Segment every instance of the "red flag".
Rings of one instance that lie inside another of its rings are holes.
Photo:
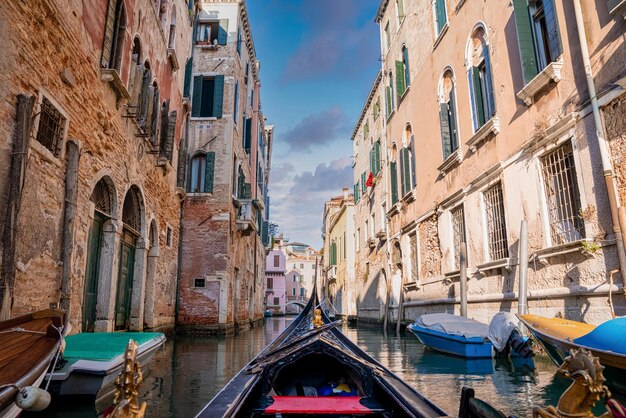
[[[366,182],[366,187],[373,187],[375,183],[374,176],[372,172],[370,172],[368,178]]]

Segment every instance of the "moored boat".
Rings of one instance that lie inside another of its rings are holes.
[[[37,388],[42,382],[50,365],[55,359],[63,341],[64,312],[59,310],[44,310],[0,322],[0,418],[12,418],[18,416],[26,405],[31,404],[31,410],[40,410],[47,406],[48,395]]]
[[[626,372],[626,317],[615,318],[597,326],[576,321],[559,318],[549,318],[529,314],[518,316],[542,346],[553,361],[558,365],[562,364],[569,354],[571,349],[585,348],[598,358],[601,364],[606,367],[604,374],[607,379],[607,383],[610,388],[619,393],[626,394],[626,380],[624,376]]]
[[[518,330],[514,315],[500,311],[493,319],[490,325],[466,317],[444,313],[426,314],[417,318],[415,322],[407,327],[424,345],[438,351],[470,359],[480,359],[491,358],[498,355],[507,355],[510,351],[511,355],[520,355],[527,358],[532,354],[526,342],[521,336]]]
[[[244,417],[310,415],[314,416],[330,414],[348,416],[361,415],[419,417],[438,417],[446,415],[439,407],[409,386],[343,335],[337,327],[340,321],[332,322],[321,309],[316,289],[302,312],[279,337],[262,351],[221,390],[196,417]]]
[[[110,404],[115,390],[114,381],[122,370],[124,363],[124,355],[129,339],[135,340],[138,344],[137,359],[142,368],[146,370],[155,353],[165,342],[165,337],[163,333],[140,332],[120,332],[116,333],[81,333],[66,337],[66,346],[63,356],[64,363],[62,367],[49,373],[51,381],[50,390],[53,396],[75,396],[94,397],[96,405],[96,410],[100,411],[106,406]]]

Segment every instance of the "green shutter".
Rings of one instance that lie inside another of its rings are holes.
[[[400,152],[401,162],[401,176],[402,194],[403,196],[408,193],[411,189],[411,176],[410,157],[409,148],[402,148]]]
[[[165,144],[162,146],[162,150],[163,154],[168,161],[172,161],[174,143],[175,141],[175,135],[177,116],[177,111],[175,110],[169,114],[167,125],[167,132]]]
[[[485,62],[485,81],[487,97],[487,103],[488,107],[486,116],[488,120],[489,119],[494,116],[496,110],[495,103],[495,98],[493,85],[493,81],[490,57],[489,47],[485,44],[483,51]]]
[[[516,27],[522,67],[524,83],[527,83],[533,79],[538,73],[537,63],[535,55],[535,51],[533,39],[533,35],[527,0],[512,0],[514,9]]]
[[[390,163],[390,170],[391,192],[391,203],[394,204],[398,201],[397,178],[397,164],[395,161]]]
[[[187,153],[182,140],[181,142],[181,147],[179,150],[178,158],[177,175],[177,187],[184,188],[185,186],[186,169],[187,163]]]
[[[410,180],[411,178],[411,189],[413,189],[416,185],[416,162],[414,144],[414,136],[412,135],[410,139],[409,150],[408,155],[409,153]]]
[[[385,87],[386,107],[386,117],[388,117],[390,116],[392,112],[391,97],[391,90],[389,86]]]
[[[404,63],[401,61],[395,61],[396,73],[396,90],[399,100],[403,96],[406,89],[405,80],[404,67]]]
[[[353,193],[355,204],[358,203],[358,197],[357,188],[357,184],[354,184],[353,187]]]
[[[192,72],[193,64],[192,58],[189,58],[186,63],[185,70],[184,86],[183,93],[183,97],[189,97]]]
[[[486,121],[485,117],[484,100],[483,91],[481,85],[481,78],[480,71],[478,67],[472,67],[472,78],[474,94],[474,109],[476,116],[477,124],[476,129],[478,129],[484,125]]]
[[[215,152],[208,152],[205,157],[205,168],[204,191],[206,193],[212,193],[214,186],[214,176],[215,156]]]
[[[440,32],[444,29],[443,28],[447,22],[447,16],[445,4],[445,0],[436,0],[436,5],[437,27],[437,34],[442,33]]]
[[[201,114],[202,89],[203,83],[203,76],[195,76],[193,80],[193,86],[192,109],[192,117],[199,117]]]
[[[371,172],[375,174],[374,163],[374,154],[375,152],[373,147],[369,152],[369,164],[370,172]]]
[[[219,46],[220,45],[225,45],[227,44],[228,34],[228,19],[220,19],[219,22],[218,38],[217,38]]]
[[[442,144],[443,157],[444,161],[448,156],[450,156],[452,151],[451,146],[451,130],[449,124],[449,107],[448,103],[440,103],[440,124],[441,128]]]
[[[544,0],[544,10],[548,44],[552,61],[556,60],[562,53],[562,46],[559,31],[558,20],[553,0]]]
[[[222,118],[223,105],[224,85],[224,75],[219,75],[214,77],[214,85],[213,108],[213,116],[217,118]],[[195,96],[195,90],[194,92],[194,98]]]
[[[377,141],[374,144],[374,150],[373,148],[374,154],[374,168],[373,172],[376,176],[380,171],[381,166],[380,155],[380,143],[381,142]]]
[[[455,92],[454,85],[451,90],[449,96],[448,109],[448,123],[450,135],[450,140],[449,142],[451,151],[455,151],[458,147],[458,143],[456,123],[456,111]]]
[[[403,2],[403,0],[397,0],[398,15],[400,20],[404,17]]]

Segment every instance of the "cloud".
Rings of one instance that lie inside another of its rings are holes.
[[[294,184],[291,190],[294,193],[319,192],[334,192],[339,195],[343,187],[348,187],[352,182],[352,159],[347,157],[332,161],[328,164],[322,163],[315,168],[314,172],[306,171],[294,177]]]
[[[287,59],[282,76],[284,82],[317,78],[324,75],[332,73],[350,77],[354,69],[362,65],[370,65],[377,62],[379,53],[372,46],[379,42],[377,25],[373,24],[373,15],[363,19],[361,15],[364,8],[361,0],[320,0],[313,2],[304,0],[298,13],[304,25],[308,28],[302,41],[294,53]]]
[[[283,138],[284,142],[291,147],[292,150],[299,151],[309,150],[313,146],[325,145],[338,139],[344,134],[349,134],[349,127],[347,119],[341,108],[333,107],[320,113],[311,114],[301,120],[291,129],[284,133]]]

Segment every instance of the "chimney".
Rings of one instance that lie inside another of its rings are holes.
[[[344,200],[347,200],[349,196],[349,188],[345,187],[344,186],[343,191]]]

